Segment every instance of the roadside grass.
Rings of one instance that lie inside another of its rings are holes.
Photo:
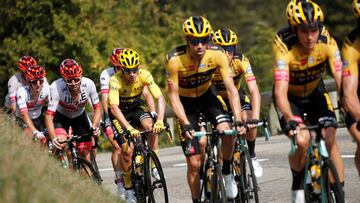
[[[0,115],[0,202],[5,203],[21,203],[26,202],[43,203],[53,203],[82,202],[86,203],[95,202],[120,202],[116,197],[104,188],[94,184],[89,180],[76,174],[62,168],[57,160],[49,156],[47,150],[39,146],[39,144],[34,142],[29,138],[24,136],[20,128],[10,122],[7,116],[1,112]]]

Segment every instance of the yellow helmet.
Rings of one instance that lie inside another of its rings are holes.
[[[360,0],[353,0],[352,4],[353,6],[353,10],[354,14],[358,17],[360,17]]]
[[[140,63],[140,59],[139,55],[135,50],[128,48],[126,48],[120,53],[118,57],[118,61],[123,67],[123,68],[127,69],[131,69],[136,68],[138,67]]]
[[[186,36],[199,38],[208,36],[212,33],[212,29],[210,24],[209,21],[205,18],[201,16],[192,16],[185,20],[185,21],[183,24],[183,31],[185,35]]]
[[[238,39],[236,33],[229,29],[225,29],[220,29],[216,31],[213,35],[212,39],[213,43],[214,43],[221,46],[229,46],[234,45],[235,47],[238,43]]]
[[[288,21],[290,24],[291,25],[296,25],[296,23],[294,19],[293,12],[294,8],[298,2],[303,1],[309,2],[309,0],[291,0],[288,4],[286,8],[286,14]]]
[[[298,1],[300,2],[295,2],[295,6],[293,8],[293,17],[295,25],[307,25],[314,26],[319,24],[323,22],[324,20],[324,15],[322,10],[316,3],[309,1],[308,2],[304,1]]]

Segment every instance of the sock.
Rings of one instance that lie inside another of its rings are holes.
[[[304,181],[305,171],[304,169],[299,172],[295,171],[292,168],[291,170],[293,179],[292,186],[292,190],[303,190],[304,188]]]
[[[230,170],[231,160],[225,160],[224,158],[223,162],[223,166],[222,171],[223,175],[227,175],[230,174]]]
[[[255,150],[255,141],[256,140],[252,141],[247,140],[248,147],[250,156],[252,158],[256,157]]]
[[[128,189],[133,187],[131,179],[131,174],[132,170],[131,169],[127,172],[124,171],[123,174],[124,185],[125,189]]]

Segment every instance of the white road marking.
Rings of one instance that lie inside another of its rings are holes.
[[[114,169],[112,168],[105,168],[103,169],[99,169],[100,172],[107,171],[112,171]]]
[[[354,158],[356,156],[354,155],[342,155],[342,158]]]
[[[187,166],[187,164],[185,163],[180,163],[178,164],[174,164],[173,167],[180,167]]]
[[[268,161],[270,159],[258,159],[259,162]]]

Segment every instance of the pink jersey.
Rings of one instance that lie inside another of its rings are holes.
[[[85,110],[85,105],[90,101],[94,109],[100,108],[100,104],[99,99],[94,82],[88,78],[82,76],[80,87],[80,96],[77,101],[73,101],[70,93],[66,84],[62,78],[59,79],[53,82],[50,87],[50,98],[48,107],[47,114],[54,115],[56,111],[57,111],[70,118],[74,118],[82,114]]]

